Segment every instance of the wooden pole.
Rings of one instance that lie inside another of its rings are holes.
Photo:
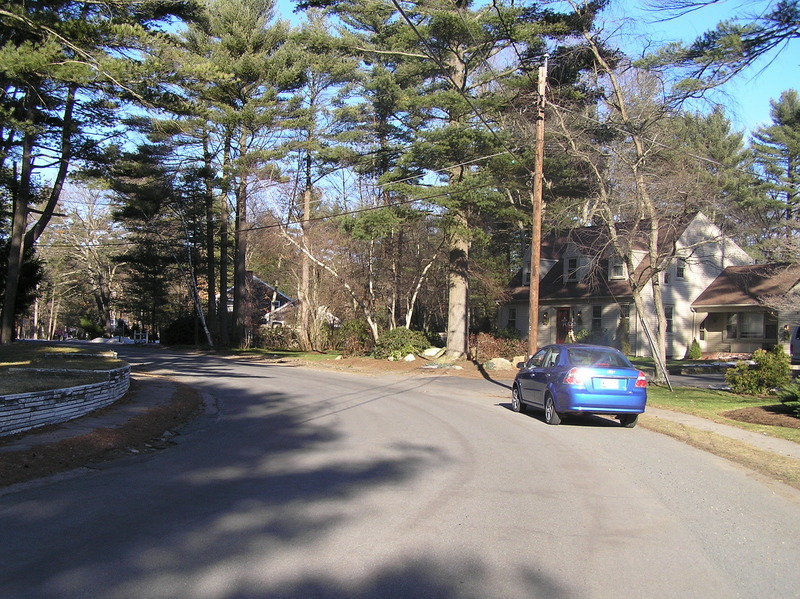
[[[529,303],[529,330],[528,334],[529,352],[532,356],[538,349],[539,303],[540,260],[541,244],[542,202],[543,179],[545,98],[547,74],[547,63],[548,55],[545,55],[543,64],[538,67],[538,88],[536,126],[535,166],[533,181],[532,202],[531,262],[530,266]]]

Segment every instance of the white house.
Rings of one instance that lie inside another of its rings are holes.
[[[608,230],[603,226],[577,228],[565,233],[552,233],[543,239],[541,250],[539,292],[539,320],[538,339],[540,345],[568,340],[573,334],[578,338],[623,347],[628,344],[633,355],[650,355],[645,328],[655,331],[657,325],[651,286],[644,283],[652,269],[644,243],[634,243],[635,280],[642,282],[644,304],[649,308],[645,314],[637,315],[624,263],[610,248]],[[660,267],[659,279],[667,320],[667,357],[683,357],[699,329],[698,314],[691,305],[727,267],[750,265],[754,261],[701,212],[679,221],[664,219],[659,231],[658,247]],[[499,328],[516,330],[526,339],[528,335],[528,314],[530,287],[530,257],[508,291],[508,300],[499,309]]]

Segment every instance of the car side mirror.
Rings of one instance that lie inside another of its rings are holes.
[[[518,362],[516,365],[516,366],[518,369],[522,369],[524,368],[526,363],[524,362]]]

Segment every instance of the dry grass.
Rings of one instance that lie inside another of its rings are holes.
[[[69,387],[95,382],[99,379],[90,372],[96,370],[108,370],[122,366],[124,362],[116,358],[114,353],[103,348],[66,346],[62,344],[38,342],[34,343],[19,342],[0,347],[0,395],[5,395]],[[79,375],[60,371],[77,370],[85,372]],[[52,371],[45,373],[32,371],[35,369],[42,369]],[[20,372],[20,369],[31,369],[32,372]]]
[[[169,404],[152,408],[145,413],[129,420],[122,426],[115,428],[101,428],[87,434],[52,443],[44,444],[27,450],[0,453],[0,486],[6,486],[47,476],[134,453],[161,449],[170,443],[163,438],[165,432],[179,427],[201,413],[203,409],[203,399],[196,389],[177,383]]]
[[[665,419],[648,417],[645,413],[639,420],[640,426],[669,436],[698,448],[729,460],[791,486],[800,489],[800,460],[756,448],[744,442],[711,432],[701,430]]]

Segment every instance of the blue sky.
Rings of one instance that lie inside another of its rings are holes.
[[[770,111],[770,99],[778,100],[782,92],[792,88],[800,91],[800,40],[794,40],[791,44],[774,53],[747,70],[725,86],[721,94],[714,95],[714,100],[722,104],[735,129],[750,132],[759,126],[771,124]],[[673,41],[691,42],[704,32],[714,28],[718,22],[747,14],[768,5],[768,2],[748,2],[744,0],[723,0],[720,4],[707,7],[675,20],[664,21],[664,15],[645,10],[643,0],[617,0],[606,15],[608,26],[621,21],[620,17],[627,17],[631,22],[624,26],[625,40],[638,50],[645,41],[655,43]]]

